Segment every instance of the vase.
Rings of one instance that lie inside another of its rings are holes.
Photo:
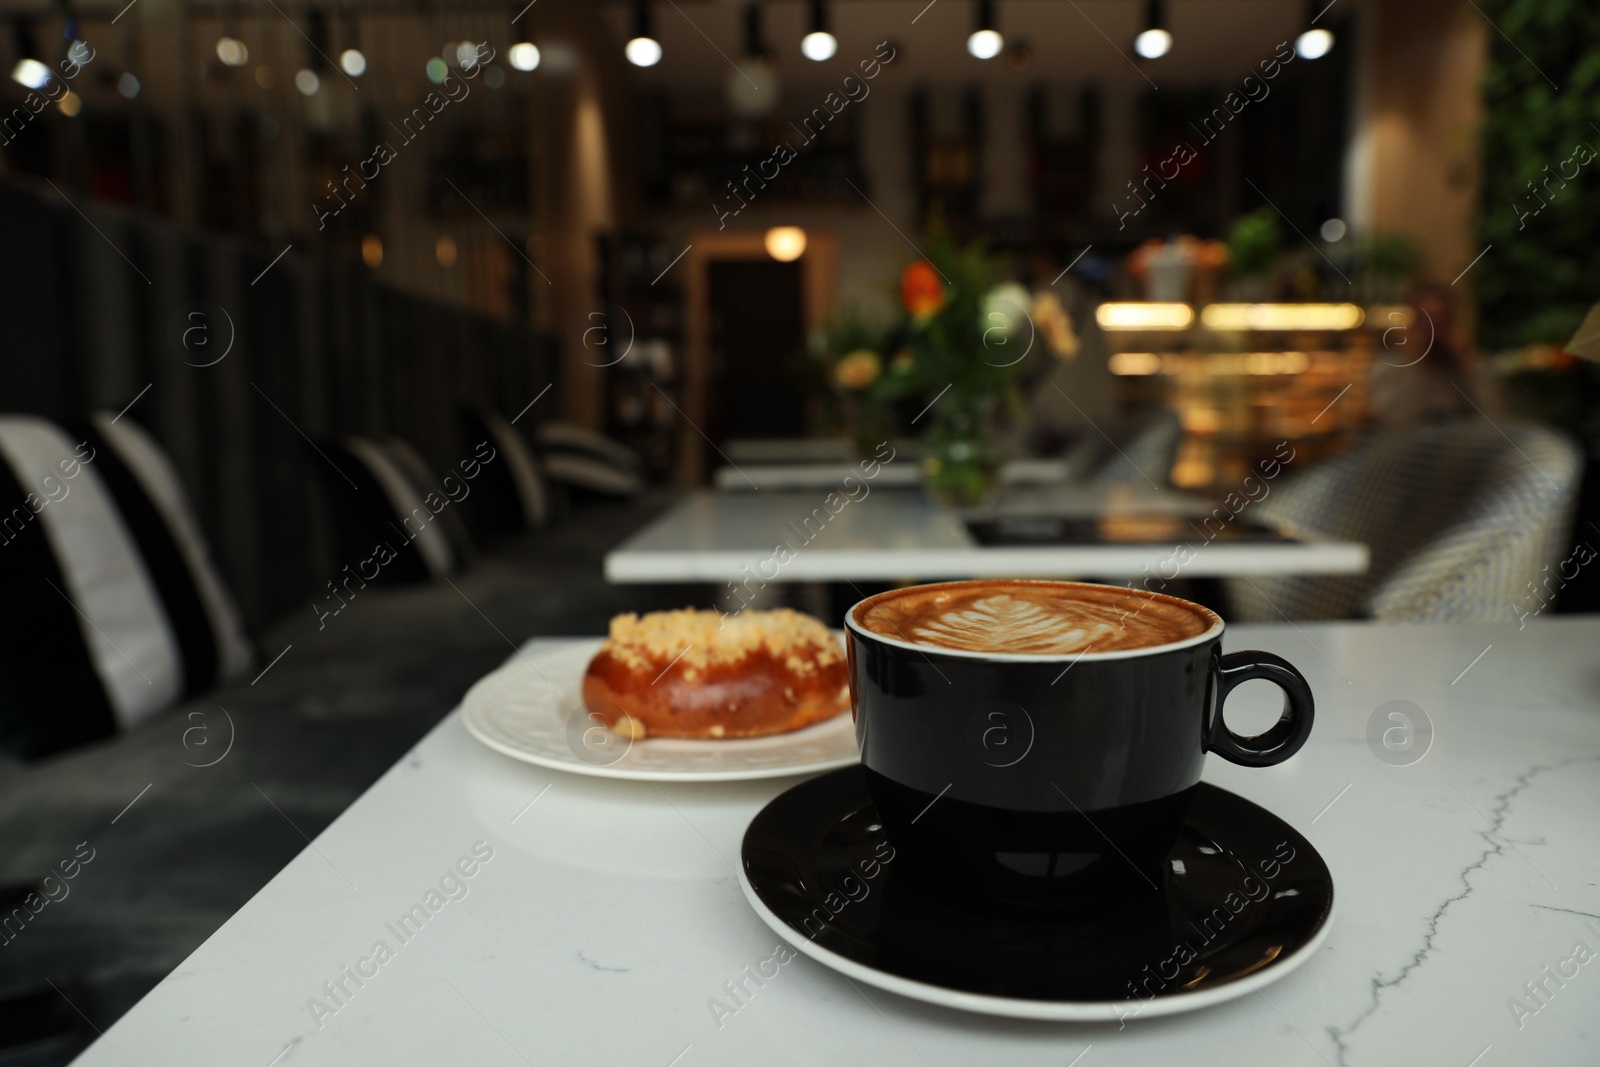
[[[998,486],[1005,452],[993,420],[994,402],[946,398],[944,408],[936,403],[933,410],[934,423],[924,447],[922,465],[924,488],[931,498],[945,507],[972,507],[990,500]]]
[[[879,453],[882,445],[894,437],[893,419],[887,405],[880,401],[862,396],[853,406],[849,425],[853,447],[858,459],[868,459]]]

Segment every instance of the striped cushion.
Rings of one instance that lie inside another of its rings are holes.
[[[378,584],[401,584],[440,578],[456,572],[462,561],[442,518],[453,502],[438,485],[430,485],[425,477],[426,467],[410,447],[391,438],[384,440],[354,436],[321,446],[349,482],[324,471],[335,527],[337,564],[357,570],[365,580]],[[419,468],[425,472],[421,481],[414,472]]]
[[[0,744],[30,758],[102,737],[248,670],[255,660],[238,609],[217,570],[172,465],[158,445],[134,424],[99,415],[88,424],[66,428],[33,416],[0,416],[0,567],[0,600],[30,610],[8,612],[0,622]]]
[[[490,534],[508,534],[541,528],[551,519],[552,504],[540,463],[519,431],[499,413],[488,407],[476,407],[463,410],[463,424],[471,441],[489,441],[496,454],[496,461],[486,465],[479,485],[480,495],[477,511]]]
[[[565,422],[547,422],[539,426],[535,434],[543,467],[551,479],[581,490],[608,495],[635,496],[644,491],[644,466],[637,454],[625,446],[590,430]]]
[[[381,443],[390,457],[422,499],[422,503],[434,517],[433,522],[447,541],[457,570],[466,565],[473,555],[473,548],[459,509],[453,505],[471,496],[470,480],[453,471],[443,478],[437,476],[415,448],[401,438],[391,436],[383,439]],[[489,449],[484,454],[493,454]]]

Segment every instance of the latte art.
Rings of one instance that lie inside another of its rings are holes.
[[[1059,582],[977,581],[918,587],[885,593],[855,608],[855,622],[870,632],[920,645],[967,652],[1060,655],[1148,648],[1178,642],[1208,632],[1218,621],[1209,611],[1175,598],[1115,587]]]
[[[1074,653],[1111,637],[1117,628],[1114,620],[1088,620],[1076,611],[1069,617],[1064,613],[1005,594],[980,599],[964,609],[952,610],[913,628],[909,634],[911,641],[954,648],[986,650],[995,646],[1009,651],[1041,654],[1067,654]]]

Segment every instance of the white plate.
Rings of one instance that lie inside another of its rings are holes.
[[[611,732],[589,718],[581,698],[581,682],[588,664],[602,643],[597,638],[542,652],[523,653],[473,685],[461,702],[465,728],[480,742],[513,758],[565,772],[620,779],[699,782],[747,780],[822,772],[859,762],[852,718],[847,712],[799,731],[762,738],[717,741],[665,738],[632,741]]]

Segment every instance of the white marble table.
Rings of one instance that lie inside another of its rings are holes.
[[[713,474],[713,485],[720,490],[736,492],[831,489],[840,485],[846,477],[859,473],[856,463],[847,457],[841,460],[751,464],[719,467]],[[1000,482],[1006,485],[1046,485],[1063,483],[1070,477],[1073,467],[1068,461],[1059,459],[1021,459],[1007,461],[1000,470]],[[881,488],[918,488],[923,475],[915,463],[897,463],[884,468],[875,482]]]
[[[851,462],[857,451],[857,446],[848,438],[809,438],[736,438],[724,441],[721,447],[722,453],[730,463],[742,464],[841,463]]]
[[[850,982],[800,956],[718,1026],[706,1003],[780,942],[744,902],[733,867],[746,821],[791,779],[732,785],[667,786],[577,778],[517,763],[475,744],[452,713],[78,1061],[93,1067],[239,1064],[248,1067],[369,1064],[630,1064],[659,1067],[711,1064],[1038,1065],[1445,1065],[1449,1067],[1600,1063],[1600,957],[1571,963],[1576,944],[1600,951],[1600,619],[1535,619],[1525,627],[1316,624],[1236,628],[1225,648],[1261,647],[1293,659],[1318,695],[1317,725],[1308,746],[1285,766],[1253,771],[1212,759],[1204,777],[1277,811],[1320,849],[1337,881],[1337,918],[1317,956],[1278,984],[1202,1013],[1116,1024],[1041,1024],[980,1017],[920,1004]],[[1432,721],[1433,744],[1409,766],[1384,762],[1367,740],[1369,721],[1391,701],[1409,701],[1414,722]],[[493,853],[404,945],[389,929],[479,842]],[[344,976],[382,941],[398,948],[359,985]],[[318,1016],[307,1003],[338,979],[348,990],[336,1014]],[[1262,721],[1266,704],[1240,707],[1229,720],[1245,730]],[[1534,1001],[1526,984],[1543,981],[1547,992]]]
[[[1141,486],[1018,487],[982,514],[1048,514],[1079,518],[1149,515],[1193,516],[1196,525],[1184,528],[1193,556],[1184,562],[1172,543],[982,547],[974,540],[958,514],[934,505],[919,491],[857,481],[834,483],[838,491],[694,492],[606,555],[605,574],[613,582],[742,582],[752,576],[770,582],[1036,577],[1071,578],[1207,577],[1293,573],[1361,573],[1368,565],[1368,548],[1360,543],[1313,540],[1272,543],[1206,542],[1200,530],[1212,504],[1184,494]],[[906,464],[884,466],[881,477]]]

